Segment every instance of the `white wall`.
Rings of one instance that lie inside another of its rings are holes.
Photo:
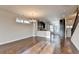
[[[71,37],[71,28],[65,28],[66,32],[65,36],[67,37]]]
[[[71,39],[72,43],[75,45],[78,50],[79,50],[79,22],[77,26]]]
[[[0,44],[8,43],[9,42],[14,41],[25,38],[33,36],[32,35],[33,29],[32,31],[33,25],[31,24],[20,24],[16,23],[16,19],[17,15],[13,13],[3,10],[0,9]]]

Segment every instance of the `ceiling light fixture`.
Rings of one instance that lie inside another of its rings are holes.
[[[16,22],[19,23],[26,24],[30,24],[30,21],[18,18],[16,18]]]
[[[67,25],[66,28],[72,28],[72,26],[71,25]]]
[[[28,23],[29,25],[30,22],[26,20],[24,20],[24,23]]]

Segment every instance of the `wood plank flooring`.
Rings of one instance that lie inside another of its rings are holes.
[[[10,43],[4,45],[0,45],[0,53],[3,54],[15,54],[23,52],[25,49],[29,48],[34,45],[32,38],[31,36],[30,38],[25,39],[27,38],[21,40]],[[36,45],[37,42],[39,41],[35,42]]]
[[[71,38],[67,38],[66,40],[65,38],[65,41],[63,45],[65,46],[61,47],[61,53],[64,54],[79,54],[79,52],[73,44],[70,39]]]
[[[59,37],[56,36],[56,39],[54,36],[54,39],[50,40],[53,42],[49,42],[51,41],[47,39],[42,37],[32,37],[25,39],[24,39],[10,43],[4,45],[0,45],[0,54],[78,54],[79,52],[79,50],[78,52],[69,40],[71,39],[66,39],[64,44],[63,42],[61,46]]]
[[[31,54],[48,54],[53,53],[53,49],[50,43],[49,42],[41,41],[32,47],[23,52],[23,54],[28,54],[26,53]]]

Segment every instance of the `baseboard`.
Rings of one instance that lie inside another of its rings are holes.
[[[29,37],[25,37],[18,39],[12,40],[0,43],[0,45],[2,45],[10,43],[17,41],[22,40],[26,38],[35,37],[42,37],[40,36],[27,36]],[[45,38],[49,39],[50,38],[44,37]]]
[[[31,36],[27,36],[29,37],[25,37],[18,39],[12,40],[0,43],[0,45],[8,44],[9,43],[14,42],[20,40],[24,40],[22,39],[33,37]]]

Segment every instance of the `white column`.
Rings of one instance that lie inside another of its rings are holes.
[[[37,22],[33,22],[33,37],[37,36],[36,35],[37,29]]]
[[[35,19],[33,22],[33,41],[34,45],[36,42],[35,35],[36,37],[37,27],[37,21]]]

